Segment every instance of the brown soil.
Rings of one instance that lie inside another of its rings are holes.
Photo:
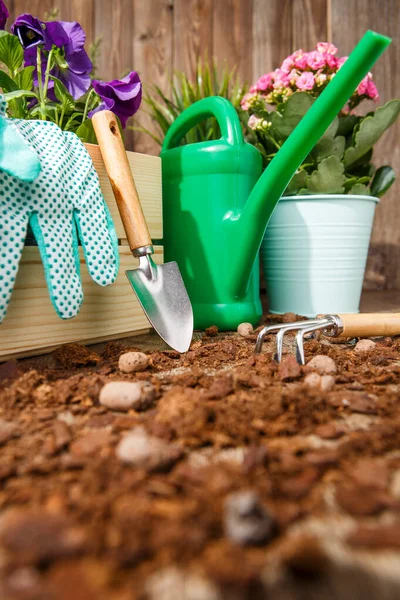
[[[260,356],[253,356],[255,335],[245,338],[211,329],[199,336],[184,356],[170,350],[149,350],[150,365],[143,373],[123,374],[118,371],[118,357],[129,348],[124,342],[110,343],[99,352],[75,344],[58,348],[50,358],[13,361],[0,366],[0,598],[10,600],[140,600],[300,599],[398,598],[400,594],[400,447],[400,339],[382,338],[371,352],[355,354],[353,344],[334,343],[322,338],[305,343],[307,361],[319,354],[330,356],[338,366],[333,389],[324,393],[303,383],[309,368],[300,368],[288,354],[279,367],[272,359],[273,343],[267,340]],[[115,413],[99,404],[99,393],[105,382],[147,380],[155,386],[156,400],[147,411]],[[132,429],[149,454],[125,463],[117,447]]]

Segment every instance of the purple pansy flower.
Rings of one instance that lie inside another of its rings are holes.
[[[140,105],[142,96],[142,85],[138,74],[133,71],[121,80],[115,80],[108,82],[104,82],[97,80],[93,80],[93,87],[102,101],[100,105],[89,113],[89,117],[101,110],[110,110],[119,117],[123,128],[125,128],[128,119],[136,113]]]
[[[19,38],[25,50],[25,66],[37,66],[37,55],[36,46],[41,45],[47,54],[54,46],[62,51],[54,53],[54,65],[50,74],[62,81],[72,96],[76,100],[85,94],[91,85],[90,75],[92,68],[92,64],[84,48],[86,36],[80,24],[76,22],[67,22],[59,21],[43,22],[29,15],[25,14],[17,18],[11,29]],[[44,74],[47,63],[47,56],[44,52],[42,63],[42,73]],[[49,89],[54,88],[54,83],[49,81]],[[35,72],[34,82],[37,86],[37,72]]]
[[[9,14],[7,8],[4,3],[3,0],[0,0],[0,30],[4,30],[6,22],[9,16]]]

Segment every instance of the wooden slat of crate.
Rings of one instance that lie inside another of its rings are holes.
[[[94,283],[89,275],[81,252],[81,273],[84,290],[84,301],[79,315],[73,319],[61,320],[57,315],[50,301],[38,248],[34,247],[25,247],[12,298],[6,318],[0,328],[0,360],[42,353],[61,344],[71,342],[94,342],[141,333],[149,329],[149,324],[125,275],[125,270],[137,267],[137,261],[133,258],[128,246],[120,246],[120,270],[116,282],[110,286],[102,287]],[[163,254],[163,247],[155,246],[155,261],[162,264]]]
[[[134,177],[139,196],[152,239],[158,240],[162,239],[162,213],[161,190],[161,159],[158,157],[138,153],[128,152],[128,158]],[[114,198],[111,186],[104,166],[99,147],[92,144],[85,144],[88,151],[91,156],[100,180],[101,188],[106,201],[109,207],[116,229],[118,238],[125,238],[125,233]]]

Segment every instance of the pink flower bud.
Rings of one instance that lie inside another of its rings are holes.
[[[293,67],[294,66],[294,62],[292,56],[288,56],[283,62],[281,66],[281,70],[286,73],[289,73]]]
[[[377,88],[375,84],[372,80],[369,80],[367,88],[367,96],[369,96],[372,100],[377,101],[379,100],[379,94]]]
[[[261,76],[258,80],[256,84],[256,89],[259,91],[265,91],[272,88],[272,86],[274,78],[274,72],[270,72]]]
[[[315,51],[314,51],[307,53],[307,63],[310,68],[314,70],[322,69],[325,65],[326,59],[325,61],[325,56],[319,52]]]
[[[293,54],[292,57],[294,60],[294,66],[299,69],[304,70],[307,66],[307,54],[303,52],[304,51],[300,49]]]
[[[332,43],[324,42],[319,42],[317,45],[317,51],[324,55],[328,55],[328,54],[333,56],[336,55],[337,51],[338,51],[336,47]]]
[[[305,72],[301,74],[301,76],[297,79],[296,84],[297,88],[301,90],[312,90],[315,84],[315,80],[314,75],[310,72]]]

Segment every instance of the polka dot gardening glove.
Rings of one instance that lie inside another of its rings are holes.
[[[27,143],[24,152],[30,151],[30,161],[34,150],[39,160],[41,169],[36,168],[36,179],[29,181],[35,173],[35,165],[31,165],[27,176],[26,169],[21,171],[24,179],[16,177],[13,169],[5,168],[0,159],[0,323],[4,318],[11,295],[29,223],[39,247],[51,300],[59,316],[64,319],[76,316],[79,311],[83,298],[78,249],[78,236],[82,245],[89,272],[95,282],[104,286],[112,283],[117,276],[119,264],[118,241],[112,221],[101,192],[98,177],[90,157],[82,143],[74,133],[62,131],[56,124],[50,122],[13,119],[5,119],[5,105],[0,95],[0,120],[8,121],[7,125],[13,126]],[[17,153],[12,162],[22,161],[22,157]],[[0,147],[0,158],[5,149]],[[21,172],[15,173],[21,177]]]

